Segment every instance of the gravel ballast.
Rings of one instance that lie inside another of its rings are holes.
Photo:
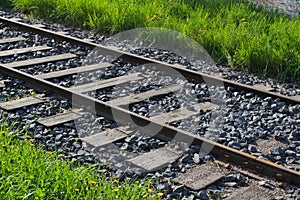
[[[184,120],[174,122],[170,125],[214,140],[225,145],[299,171],[300,145],[299,133],[300,129],[300,105],[290,105],[273,98],[261,98],[252,93],[238,92],[233,88],[209,87],[205,84],[192,83],[186,84],[181,91],[153,98],[134,104],[130,105],[129,109],[139,114],[150,117],[156,115],[160,112],[167,112],[193,104],[207,101],[218,102],[220,109],[206,112],[199,111],[199,114]],[[180,185],[171,184],[171,179],[183,173],[188,169],[198,164],[213,160],[211,156],[199,157],[199,147],[181,145],[185,153],[181,159],[157,171],[150,173],[135,173],[135,169],[127,163],[120,162],[135,155],[165,146],[167,143],[160,140],[143,135],[138,131],[132,136],[112,144],[112,148],[95,150],[90,148],[78,138],[90,135],[103,130],[117,127],[116,123],[106,118],[87,113],[82,119],[51,128],[47,128],[34,122],[30,124],[29,129],[37,143],[41,144],[42,148],[48,151],[58,150],[62,159],[67,158],[80,163],[110,162],[114,167],[104,169],[116,173],[121,180],[127,177],[133,179],[139,177],[153,178],[155,187],[160,190],[166,190],[166,199],[176,198],[185,199],[210,199],[214,196],[225,196],[230,194],[232,188],[244,187],[249,180],[241,174],[229,174],[219,182],[210,186],[204,190],[194,192]],[[77,54],[79,58],[45,65],[32,66],[22,70],[31,74],[45,73],[80,66],[87,61],[86,57],[91,50],[46,38],[37,35],[31,36],[9,27],[0,37],[24,36],[27,40],[14,45],[1,45],[1,50],[46,44],[55,47],[53,51],[25,54],[19,57],[14,56],[1,59],[1,63],[8,63],[13,61],[48,55],[53,55],[70,52]],[[132,92],[139,93],[174,83],[181,83],[183,79],[173,79],[154,70],[151,78],[139,81],[133,81],[120,87],[110,88],[89,92],[89,96],[96,96],[99,100],[108,101]],[[46,96],[46,103],[27,107],[11,112],[2,111],[2,115],[9,116],[12,121],[21,119],[20,124],[24,125],[34,120],[38,117],[47,117],[67,110],[72,107],[69,101]],[[102,71],[69,76],[50,81],[68,87],[97,80],[102,80],[142,70],[131,63],[118,59],[110,69]],[[238,72],[223,70],[223,75],[230,79],[251,85],[258,83],[262,83],[278,89],[277,92],[289,95],[299,95],[300,91],[298,86],[290,84],[280,84],[272,80],[261,80],[254,76],[243,75]],[[5,87],[0,89],[0,97],[2,101],[33,95],[33,89],[25,87],[22,81],[2,76],[0,80],[4,80]],[[141,55],[146,54],[159,60],[186,65],[189,69],[202,70],[193,66],[188,60],[165,50],[158,50],[138,48],[133,52]],[[273,138],[286,144],[285,146],[279,146],[264,155],[257,150],[257,140]],[[299,198],[300,189],[293,186],[285,186],[286,195],[295,199]],[[76,32],[73,36],[86,37],[87,33]],[[99,62],[107,61],[110,59],[102,57]],[[194,102],[186,102],[187,99],[193,99]],[[209,71],[208,65],[204,65],[205,69]],[[121,150],[124,155],[119,155]],[[125,93],[120,95],[119,91]]]

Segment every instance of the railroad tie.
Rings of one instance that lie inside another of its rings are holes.
[[[192,106],[192,109],[184,108],[177,109],[172,111],[155,116],[151,117],[154,121],[159,122],[170,123],[176,121],[182,120],[190,117],[199,113],[199,110],[203,110],[205,112],[211,110],[212,110],[218,107],[218,105],[209,102],[206,102],[202,103],[196,104]]]
[[[0,39],[0,44],[10,43],[23,41],[27,40],[23,37],[19,36],[20,37],[14,37],[10,38]]]
[[[45,100],[38,96],[30,96],[28,97],[27,97],[19,99],[6,102],[2,103],[0,103],[0,108],[8,111],[18,109],[27,106],[29,106],[42,103],[46,101]]]
[[[163,148],[156,149],[147,153],[142,154],[131,159],[127,160],[128,161],[134,165],[135,165],[142,168],[147,171],[153,171],[160,168],[165,166],[173,162],[179,158],[180,158],[183,153],[181,150],[178,150],[174,148],[166,147],[161,147]]]
[[[68,59],[75,58],[76,56],[75,54],[67,53],[63,54],[56,55],[50,56],[49,56],[38,58],[31,59],[20,61],[13,62],[4,64],[3,65],[7,67],[13,68],[26,67],[28,66],[41,64],[50,62],[54,62],[62,60],[66,60]]]
[[[50,127],[65,123],[71,121],[81,118],[84,113],[82,113],[80,109],[74,109],[76,110],[68,111],[44,118],[41,118],[37,120],[37,122],[47,127]]]
[[[180,90],[183,87],[178,84],[174,84],[169,86],[168,87],[150,90],[146,92],[144,92],[137,94],[127,96],[115,99],[108,102],[110,104],[116,106],[122,106],[130,104],[137,103],[155,96],[157,96],[166,94]]]
[[[257,142],[257,148],[258,152],[261,152],[262,154],[266,154],[270,151],[274,150],[275,148],[276,147],[281,146],[285,146],[287,145],[279,141],[275,140],[274,136],[273,138],[266,140],[259,139]]]
[[[129,127],[125,126],[121,127],[120,127],[112,129],[107,129],[103,131],[87,137],[79,138],[84,142],[86,142],[88,146],[93,146],[91,147],[99,148],[108,144],[112,144],[111,143],[125,138],[132,134],[134,132],[131,130],[129,130]]]
[[[43,46],[38,46],[23,48],[19,49],[15,49],[3,51],[0,51],[0,57],[9,56],[17,54],[21,54],[37,51],[44,51],[52,49],[52,47],[49,47],[45,45]]]
[[[112,66],[112,64],[105,62],[104,63],[100,63],[91,65],[81,66],[83,67],[72,68],[64,70],[56,71],[42,74],[36,75],[35,76],[42,79],[47,79],[61,77],[69,75],[81,73],[93,71],[104,69],[105,69]]]
[[[222,169],[211,162],[206,163],[202,164],[190,169],[185,173],[172,180],[172,181],[176,183],[181,184],[193,190],[200,190],[207,187],[208,186],[223,178],[224,178],[225,174]]]
[[[232,193],[234,194],[229,195],[227,199],[233,200],[250,199],[269,200],[274,199],[276,195],[272,189],[272,191],[268,189],[255,185],[251,185],[247,187],[242,187],[237,190]]]
[[[135,80],[139,80],[143,79],[143,75],[142,77],[140,73],[135,73],[133,74],[125,75],[109,79],[102,80],[86,84],[75,86],[70,89],[72,90],[79,93],[83,93],[91,91],[93,91],[101,89],[118,85]]]

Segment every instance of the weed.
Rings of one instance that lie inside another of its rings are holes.
[[[39,147],[29,135],[26,129],[19,129],[15,127],[16,122],[10,123],[2,117],[0,128],[0,170],[1,174],[0,179],[0,195],[1,199],[88,199],[141,199],[144,195],[146,199],[159,199],[162,193],[152,190],[150,181],[141,181],[137,183],[133,181],[129,181],[119,182],[119,180],[113,177],[108,177],[101,172],[101,164],[96,164],[87,166],[75,165],[70,161],[60,159],[61,155],[55,152],[46,152]],[[24,140],[20,140],[16,134],[21,134],[25,135]]]

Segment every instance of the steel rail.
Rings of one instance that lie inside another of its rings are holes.
[[[300,184],[300,173],[276,164],[226,146],[190,133],[165,124],[160,123],[143,116],[137,114],[116,106],[111,105],[102,101],[93,98],[73,91],[45,80],[32,76],[26,73],[13,68],[10,68],[0,64],[0,73],[23,80],[28,87],[31,87],[38,91],[53,95],[59,98],[66,98],[70,100],[77,100],[71,102],[79,106],[83,105],[92,106],[97,114],[98,114],[116,121],[125,125],[131,120],[133,120],[141,126],[145,126],[151,123],[156,130],[161,130],[154,136],[166,140],[172,140],[176,135],[176,138],[180,138],[179,142],[185,142],[200,145],[208,145],[212,147],[211,151],[205,153],[210,153],[218,159],[229,162],[229,163],[244,167],[254,170],[260,174],[266,175],[277,179],[283,181],[294,184]],[[131,119],[128,118],[129,115]]]
[[[8,24],[12,26],[16,26],[24,30],[34,32],[44,36],[54,38],[61,41],[67,41],[71,43],[88,47],[95,48],[104,55],[110,55],[122,58],[135,63],[144,64],[150,63],[157,64],[166,68],[170,68],[174,69],[187,78],[199,82],[205,81],[207,83],[223,85],[226,87],[231,86],[238,90],[243,90],[248,92],[252,92],[260,96],[265,97],[270,96],[268,97],[278,98],[285,102],[293,104],[300,104],[300,98],[291,97],[262,89],[257,88],[222,78],[217,77],[196,71],[191,70],[187,69],[183,66],[177,64],[175,65],[162,62],[155,60],[156,59],[147,58],[126,52],[122,51],[102,45],[83,40],[67,35],[62,34],[42,28],[36,27],[32,27],[31,25],[9,19],[0,16],[0,22]]]
[[[27,86],[34,88],[38,91],[53,95],[60,98],[66,98],[70,100],[76,100],[75,104],[82,105],[89,105],[95,108],[96,113],[105,117],[115,120],[124,124],[128,124],[128,116],[140,125],[144,126],[151,123],[159,132],[154,136],[162,139],[171,140],[175,137],[180,138],[182,142],[188,142],[193,141],[193,144],[204,145],[209,145],[213,147],[210,153],[218,159],[254,170],[258,173],[273,177],[281,181],[296,184],[300,184],[300,173],[282,166],[273,163],[215,142],[179,129],[157,122],[129,111],[82,94],[74,92],[67,88],[62,87],[45,80],[27,74],[16,69],[10,68],[0,64],[0,73],[24,80]],[[152,63],[169,68],[175,69],[187,78],[197,81],[204,81],[210,84],[217,84],[234,87],[243,90],[253,92],[262,96],[269,96],[274,98],[278,98],[289,103],[298,104],[300,100],[298,99],[271,92],[261,89],[254,88],[250,86],[238,83],[228,80],[208,75],[200,72],[189,70],[183,66],[168,64],[155,60],[109,48],[105,46],[82,40],[67,35],[63,35],[58,33],[41,28],[31,26],[27,24],[0,17],[0,21],[10,25],[19,27],[22,29],[49,37],[64,41],[68,41],[72,43],[93,48],[97,48],[100,52],[107,55],[111,55],[123,58],[127,60],[141,64]],[[118,119],[112,117],[118,116]]]

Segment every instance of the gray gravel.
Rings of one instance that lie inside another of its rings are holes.
[[[154,188],[166,191],[166,198],[169,199],[179,198],[184,199],[210,199],[214,196],[229,194],[230,189],[244,186],[244,177],[239,174],[229,174],[222,180],[217,183],[210,186],[204,190],[194,192],[182,186],[172,184],[171,179],[183,173],[196,164],[200,164],[204,162],[213,160],[213,157],[209,156],[197,159],[197,152],[199,152],[199,146],[192,146],[187,148],[183,143],[181,148],[185,148],[185,154],[182,158],[160,170],[150,173],[146,173],[136,174],[135,168],[129,168],[130,165],[120,162],[124,159],[120,155],[120,150],[128,154],[135,155],[139,153],[143,153],[166,145],[166,143],[156,139],[140,135],[138,132],[134,135],[114,144],[117,149],[107,147],[99,150],[87,149],[84,143],[77,139],[79,136],[73,122],[66,123],[61,126],[54,127],[49,129],[35,123],[32,123],[29,127],[29,131],[32,132],[37,143],[41,144],[43,149],[50,151],[57,150],[60,154],[60,159],[71,159],[75,163],[85,163],[106,162],[115,163],[118,168],[112,171],[119,177],[121,181],[128,177],[132,179],[146,177],[154,180]],[[24,108],[7,114],[14,120],[21,118],[23,124],[34,119],[39,116],[49,116],[59,112],[62,108],[69,109],[69,102],[64,100],[59,100],[49,97],[47,102],[38,106],[32,106],[28,108]],[[79,134],[82,136],[92,134],[97,131],[115,127],[113,122],[103,117],[94,117],[90,114],[79,121],[82,126],[92,127],[89,124],[97,122],[94,130],[88,130]],[[22,88],[27,91],[32,91],[28,88],[25,88],[20,81],[11,80],[11,84],[17,89]],[[109,175],[111,170],[109,167],[103,167],[105,172]],[[9,88],[4,88],[4,91],[9,91]],[[22,135],[19,135],[20,139],[24,139]],[[53,110],[51,113],[47,110]]]
[[[221,143],[254,155],[262,157],[282,165],[291,165],[299,160],[299,149],[300,141],[299,136],[300,124],[299,105],[292,106],[271,98],[261,98],[251,93],[238,92],[231,88],[224,89],[220,88],[208,87],[204,84],[191,84],[189,88],[185,88],[181,93],[165,95],[159,98],[155,97],[143,102],[132,105],[130,109],[142,115],[148,115],[148,110],[157,110],[169,111],[186,105],[180,99],[190,99],[186,96],[191,95],[195,103],[207,101],[217,102],[222,106],[218,111],[205,112],[199,111],[199,114],[188,119],[172,123],[172,125],[215,140]],[[74,123],[68,123],[48,129],[34,122],[28,127],[36,140],[45,150],[52,151],[56,150],[62,154],[61,158],[67,158],[80,163],[110,162],[115,165],[116,169],[111,169],[122,179],[126,177],[134,178],[141,177],[154,178],[156,188],[166,190],[166,199],[176,198],[185,199],[208,199],[213,196],[223,195],[228,188],[243,187],[246,179],[238,174],[228,175],[225,179],[201,191],[194,192],[182,186],[171,184],[170,180],[193,166],[214,159],[209,155],[203,158],[198,155],[199,147],[193,146],[184,149],[186,154],[177,161],[155,172],[136,174],[129,164],[120,162],[124,159],[120,154],[120,149],[131,156],[164,146],[165,142],[142,135],[138,132],[122,141],[114,143],[111,148],[97,150],[89,148],[77,138],[89,135],[109,128],[113,128],[117,126],[114,122],[103,117],[88,114],[83,118]],[[28,40],[15,46],[0,46],[4,49],[31,46],[35,44],[48,44],[61,46],[49,54],[53,55],[59,53],[72,51],[79,54],[79,59],[54,64],[34,66],[26,71],[30,73],[41,73],[76,67],[83,63],[91,63],[95,61],[83,59],[89,51],[64,43],[60,43],[37,36],[26,36],[21,32],[7,29],[4,36],[24,35]],[[9,113],[1,111],[5,115],[9,115],[11,121],[22,119],[19,123],[23,125],[39,117],[50,116],[70,108],[70,103],[66,100],[60,100],[48,96],[46,103],[35,106],[26,107]],[[133,68],[132,64],[117,59],[111,71],[107,70],[103,72],[66,77],[52,81],[64,86],[70,86],[86,82],[101,79],[105,79],[122,75]],[[30,96],[33,90],[23,86],[23,82],[5,77],[1,77],[5,82],[5,87],[0,90],[0,99],[2,100],[19,97]],[[160,83],[156,84],[155,78],[140,82],[136,88],[131,86],[137,82],[132,82],[125,86],[126,92],[130,91],[141,92],[167,84],[173,83],[180,80],[170,79],[166,76],[155,74]],[[197,70],[185,59],[169,52],[163,51],[140,49],[139,54],[147,53],[150,58],[152,54],[155,58],[165,61],[183,64],[192,69]],[[265,155],[257,151],[256,142],[260,138],[265,139],[274,136],[278,140],[284,140],[289,144],[284,147],[279,147]],[[94,95],[102,100],[108,100],[116,98],[117,87],[89,93],[92,97]],[[264,81],[228,72],[228,77],[251,85],[257,82],[268,83]],[[287,85],[286,87],[281,85],[280,93],[286,92],[291,95],[299,93],[298,86]],[[293,186],[288,186],[287,193],[293,198],[299,198],[300,189]],[[41,55],[29,54],[24,57],[16,58],[21,60],[27,57],[43,56]],[[17,57],[9,57],[0,62],[10,62]],[[101,57],[97,62],[101,62],[110,59]],[[215,135],[217,129],[221,135]],[[158,114],[154,112],[150,115]],[[76,127],[79,123],[81,127]],[[159,106],[154,109],[153,106]]]
[[[255,3],[256,5],[261,6],[261,5],[267,8],[267,10],[272,11],[278,11],[279,13],[288,15],[294,17],[299,17],[300,9],[300,1],[298,0],[250,0],[250,1]]]
[[[284,95],[293,96],[300,95],[300,86],[296,84],[290,83],[285,83],[265,77],[264,75],[259,75],[247,74],[243,73],[228,69],[230,68],[220,66],[220,70],[221,70],[223,76],[227,79],[239,82],[244,84],[249,85],[261,84],[273,89],[273,91]]]

